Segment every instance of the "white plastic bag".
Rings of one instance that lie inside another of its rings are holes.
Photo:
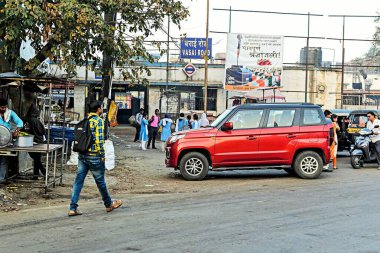
[[[74,166],[78,165],[78,153],[74,151],[73,152],[73,148],[74,142],[72,142],[71,151],[71,153],[69,161],[68,160],[67,165],[76,165]]]
[[[115,153],[113,143],[111,140],[106,140],[104,144],[105,154],[105,166],[107,170],[111,170],[115,168]]]

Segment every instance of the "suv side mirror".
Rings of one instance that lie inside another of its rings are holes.
[[[224,131],[228,131],[233,129],[233,122],[226,122],[222,125],[221,130]]]

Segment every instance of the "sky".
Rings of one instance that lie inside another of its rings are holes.
[[[380,10],[380,0],[374,0],[302,0],[267,0],[263,1],[251,0],[210,0],[209,37],[213,39],[213,54],[226,51],[227,35],[213,32],[229,32],[229,11],[218,11],[213,8],[220,8],[242,10],[269,11],[278,12],[306,13],[325,15],[322,17],[310,17],[310,37],[342,38],[343,26],[343,18],[329,17],[327,15],[365,15],[376,16]],[[231,25],[231,32],[236,33],[293,36],[307,36],[307,16],[300,16],[237,12],[232,12]],[[182,33],[186,33],[188,37],[206,37],[206,0],[183,0],[183,4],[190,10],[190,17],[181,24],[181,30],[171,25],[170,30],[170,35],[178,39]],[[373,18],[347,18],[345,24],[345,38],[360,39],[372,39],[376,26]],[[342,56],[342,44],[339,40],[310,39],[310,47],[323,47],[323,61],[341,62]],[[292,38],[284,38],[284,63],[294,63],[299,61],[300,49],[306,45],[306,39]],[[366,53],[372,42],[361,42],[345,41],[346,54],[345,55],[346,61],[359,57]],[[161,39],[165,39],[165,35],[161,35]],[[170,48],[176,48],[173,44]]]

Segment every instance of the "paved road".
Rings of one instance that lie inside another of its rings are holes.
[[[126,196],[129,205],[109,214],[105,213],[100,203],[92,202],[82,205],[85,215],[72,218],[66,217],[66,206],[31,210],[0,216],[0,252],[93,252],[266,252],[380,252],[380,172],[372,168],[354,170],[348,167],[347,159],[343,159],[339,170],[333,173],[324,173],[319,180],[306,180],[296,179],[280,172],[264,171],[259,172],[215,174],[211,178],[199,183],[206,184],[213,180],[222,180],[234,178],[245,183],[232,187],[227,186],[219,191],[141,196]]]

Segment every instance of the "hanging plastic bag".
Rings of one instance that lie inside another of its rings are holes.
[[[78,153],[74,151],[73,152],[73,148],[74,142],[72,142],[71,149],[71,153],[69,161],[68,160],[67,165],[78,165]]]
[[[115,153],[113,143],[111,140],[106,140],[104,144],[105,154],[105,166],[107,170],[111,170],[115,168]]]

